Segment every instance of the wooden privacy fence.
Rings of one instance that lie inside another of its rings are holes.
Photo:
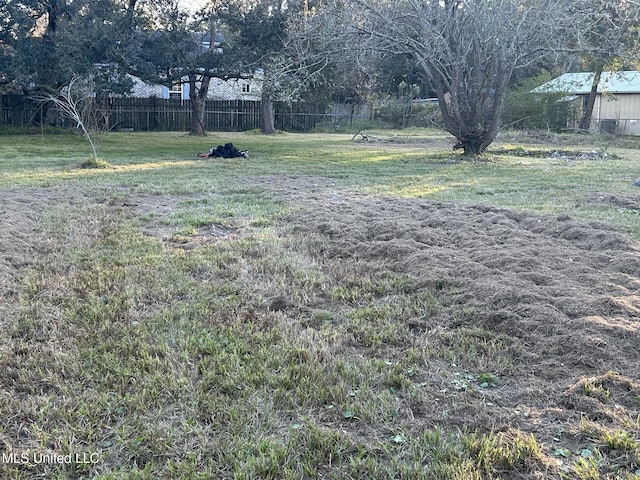
[[[110,127],[117,129],[129,129],[139,131],[145,131],[168,130],[183,131],[189,130],[192,112],[189,100],[174,100],[151,98],[146,99],[136,98],[113,98],[107,100],[101,107],[103,111],[108,113]],[[208,100],[205,106],[205,129],[212,131],[242,131],[260,128],[260,102],[239,100]]]
[[[189,131],[192,112],[189,100],[182,100],[151,98],[107,98],[98,102],[98,108],[109,129],[116,130],[151,131]],[[205,111],[205,129],[209,131],[243,131],[261,128],[261,102],[245,100],[207,100]],[[0,114],[0,124],[21,126],[39,124],[46,124],[64,126],[73,126],[69,120],[64,118],[53,108],[20,95],[3,95]],[[346,114],[340,110],[327,114],[306,103],[288,104],[275,102],[275,125],[277,129],[288,131],[309,131],[323,122],[327,125],[337,125],[344,122]]]

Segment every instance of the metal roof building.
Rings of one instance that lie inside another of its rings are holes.
[[[534,89],[534,93],[564,93],[578,95],[589,94],[595,74],[592,72],[582,72],[580,73],[566,73]],[[598,92],[614,94],[619,93],[640,93],[640,71],[620,71],[618,72],[603,72],[598,87]]]
[[[597,95],[592,116],[591,131],[602,131],[610,133],[630,135],[640,135],[640,71],[619,71],[617,72],[603,72],[597,88]],[[540,93],[567,94],[562,100],[567,101],[574,101],[578,110],[582,109],[591,90],[595,74],[591,72],[583,72],[579,73],[566,73],[534,89],[532,93]],[[580,117],[579,111],[577,117]]]

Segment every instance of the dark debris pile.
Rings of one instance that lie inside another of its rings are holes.
[[[233,144],[229,142],[223,145],[219,145],[216,147],[211,147],[208,154],[198,154],[198,157],[219,158],[249,158],[248,150],[240,150],[236,148]]]

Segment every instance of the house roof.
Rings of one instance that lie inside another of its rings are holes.
[[[534,89],[533,93],[563,93],[575,95],[587,94],[590,92],[595,74],[592,72],[583,72],[579,73],[566,73]],[[625,93],[640,93],[640,71],[620,71],[618,72],[603,72],[598,87],[598,93],[610,93],[614,94]]]

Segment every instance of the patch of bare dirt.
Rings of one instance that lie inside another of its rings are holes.
[[[631,210],[640,210],[640,195],[622,195],[607,193],[596,193],[589,196],[587,200],[591,203],[606,206],[611,206]]]
[[[142,218],[144,232],[180,248],[188,249],[237,234],[236,228],[213,225],[206,225],[189,235],[176,234],[180,227],[167,221],[170,216],[190,208],[188,202],[201,200],[204,196],[183,196],[157,195],[134,193],[126,189],[120,191],[94,192],[90,195],[79,190],[59,187],[51,188],[33,188],[4,189],[0,201],[0,294],[6,297],[13,291],[14,282],[20,279],[25,271],[32,267],[37,259],[53,249],[65,248],[59,242],[59,238],[48,238],[47,233],[54,229],[77,244],[86,243],[99,234],[101,220],[91,216],[91,209],[107,209],[114,212],[123,210],[134,216]],[[81,220],[82,225],[66,221],[64,216],[56,220],[55,209],[80,208],[86,211]],[[50,225],[54,220],[60,225]]]
[[[602,160],[607,159],[618,158],[614,155],[611,155],[605,152],[600,152],[595,150],[587,151],[582,151],[555,149],[551,150],[546,149],[519,147],[509,147],[505,148],[491,148],[487,152],[496,155],[505,155],[521,157],[540,158],[556,159],[569,162],[576,161]]]
[[[189,232],[181,232],[184,226],[178,221],[171,219],[174,215],[186,212],[202,201],[209,201],[211,197],[204,195],[157,195],[127,191],[123,195],[110,198],[108,202],[109,206],[123,208],[127,210],[134,216],[142,220],[142,229],[143,233],[158,239],[175,248],[186,250],[191,250],[203,245],[227,238],[234,238],[239,236],[240,226],[204,225]]]
[[[113,191],[88,193],[63,187],[47,188],[30,187],[5,189],[0,199],[0,295],[6,296],[12,294],[14,282],[20,279],[25,271],[34,265],[34,261],[53,249],[63,249],[65,245],[60,245],[59,238],[48,238],[46,231],[56,230],[78,245],[91,241],[105,225],[99,224],[104,218],[91,217],[91,209],[97,209],[123,212],[142,219],[142,230],[147,234],[157,238],[177,248],[188,250],[201,245],[237,235],[240,227],[215,225],[205,225],[183,236],[179,232],[183,226],[170,220],[172,215],[189,210],[190,203],[204,199],[204,195],[192,196],[154,195],[132,192],[128,189]],[[59,225],[46,224],[55,216],[55,209],[78,208],[85,210],[85,215],[75,223],[65,222],[65,215],[55,220]],[[0,313],[4,307],[0,304]]]
[[[300,211],[289,218],[299,234],[319,236],[327,241],[322,256],[338,261],[371,263],[412,278],[412,289],[449,290],[448,306],[415,333],[425,342],[435,332],[477,327],[493,332],[497,337],[514,339],[516,370],[501,377],[499,389],[488,389],[448,416],[447,423],[474,428],[490,425],[498,428],[512,426],[533,434],[546,445],[580,446],[580,423],[585,417],[610,428],[620,428],[640,417],[640,363],[637,356],[640,343],[640,244],[605,224],[578,220],[565,216],[548,216],[477,205],[466,205],[376,196],[354,195],[337,189],[329,181],[308,177],[278,179],[256,178],[253,182],[299,206]],[[414,415],[429,423],[443,424],[441,406],[436,402],[431,405],[414,405]],[[636,199],[609,195],[605,201],[634,209]],[[474,313],[466,319],[453,313],[463,307]]]

